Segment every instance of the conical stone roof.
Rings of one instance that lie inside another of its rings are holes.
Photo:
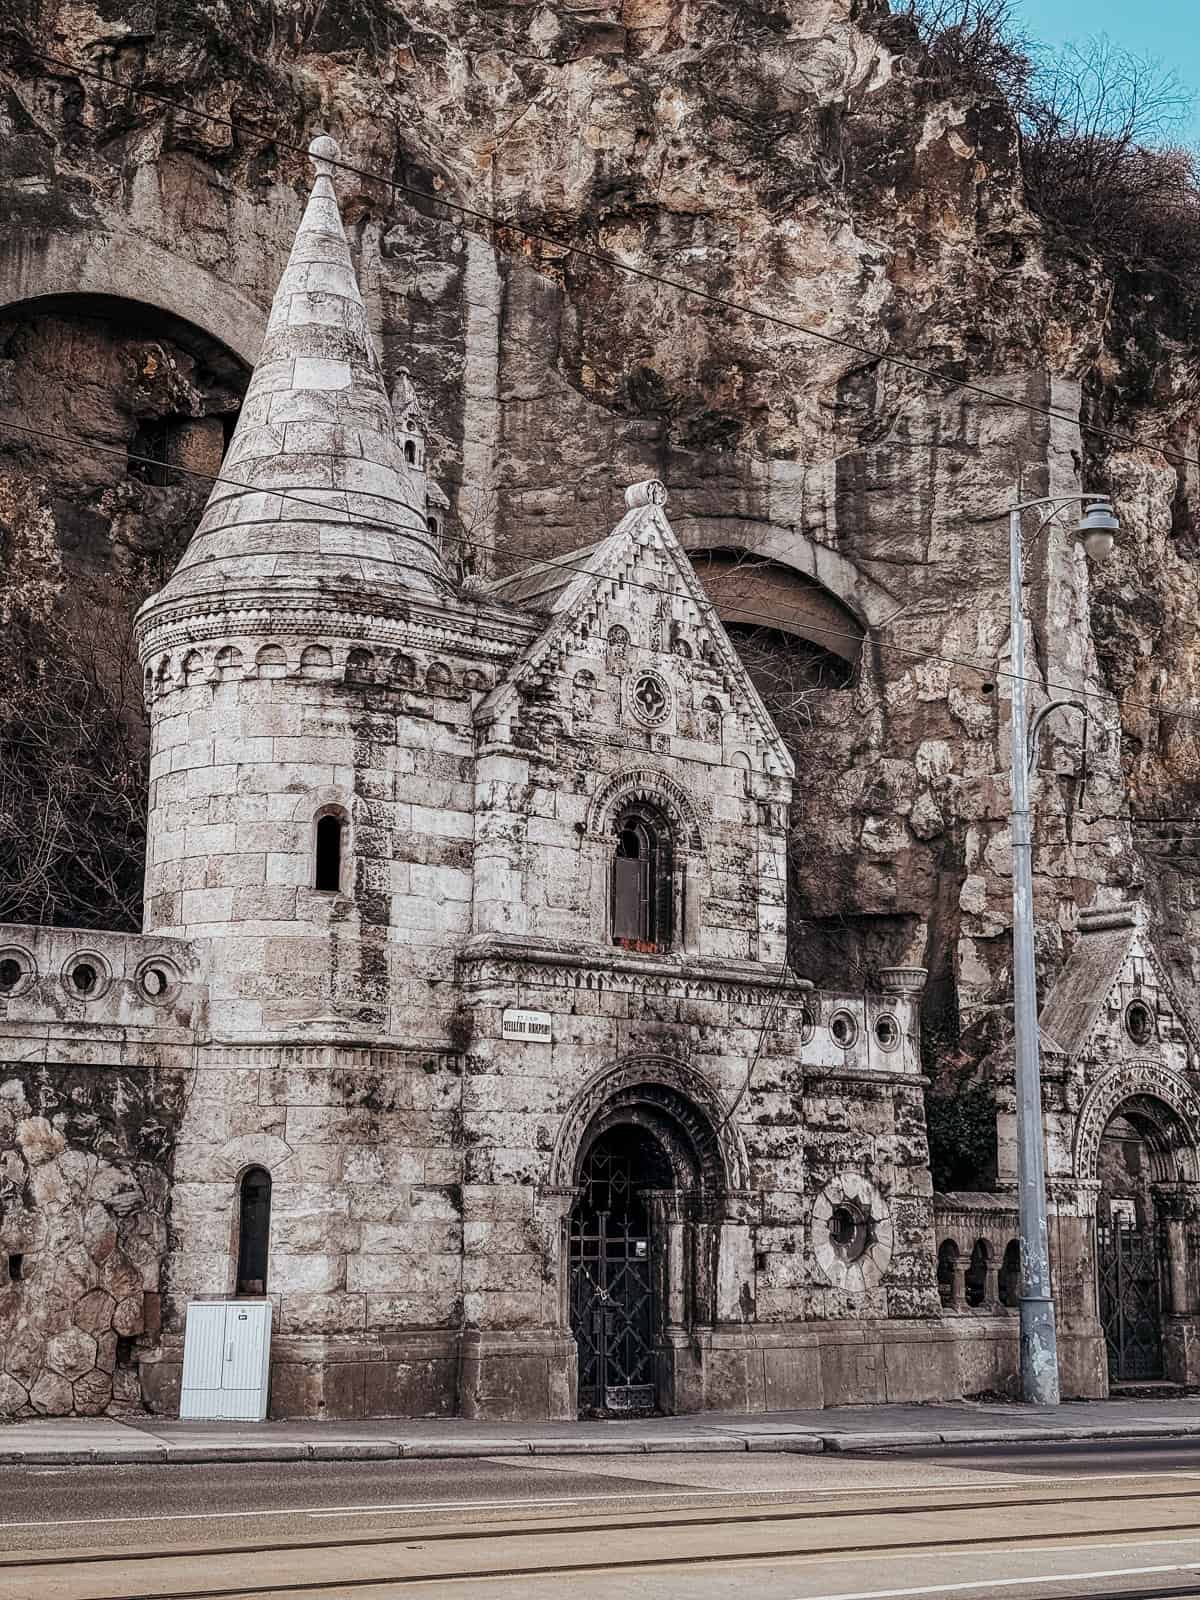
[[[344,594],[358,590],[430,594],[450,588],[426,522],[424,497],[397,441],[394,416],[347,245],[332,176],[340,148],[323,135],[309,146],[317,176],[273,305],[263,345],[228,452],[200,523],[174,576],[148,606],[249,591],[264,594],[283,586]]]

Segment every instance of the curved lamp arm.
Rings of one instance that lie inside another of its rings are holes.
[[[1027,772],[1031,780],[1036,771],[1038,750],[1038,741],[1041,729],[1046,719],[1055,712],[1069,709],[1079,711],[1085,719],[1085,740],[1088,717],[1088,711],[1085,703],[1076,700],[1064,699],[1056,699],[1049,702],[1039,710],[1033,719],[1029,731],[1026,758]]]

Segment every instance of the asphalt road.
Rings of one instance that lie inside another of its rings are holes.
[[[1200,1596],[1200,1444],[1140,1442],[944,1450],[881,1456],[705,1455],[494,1458],[490,1460],[0,1469],[0,1595],[10,1600],[131,1600],[135,1597],[294,1597],[298,1600],[453,1600],[485,1594],[491,1600],[714,1600],[753,1594],[755,1600],[927,1600],[954,1595],[1002,1600]]]

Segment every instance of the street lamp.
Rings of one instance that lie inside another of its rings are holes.
[[[1025,638],[1023,599],[1022,518],[1026,509],[1045,508],[1038,534],[1069,504],[1083,507],[1076,531],[1088,555],[1097,561],[1110,554],[1119,523],[1108,497],[1091,494],[1044,498],[1015,505],[1009,511],[1012,696],[1011,724],[1014,1038],[1017,1123],[1019,1224],[1021,1260],[1020,1323],[1020,1369],[1023,1400],[1031,1404],[1058,1405],[1060,1397],[1055,1319],[1050,1280],[1044,1168],[1044,1143],[1034,942],[1031,817],[1028,794],[1032,760],[1026,727]],[[1034,726],[1039,725],[1046,711],[1079,703],[1061,700],[1044,709]]]

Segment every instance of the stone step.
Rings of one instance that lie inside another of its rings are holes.
[[[1148,1380],[1111,1383],[1109,1398],[1115,1400],[1177,1400],[1197,1392],[1196,1388],[1165,1380]]]

